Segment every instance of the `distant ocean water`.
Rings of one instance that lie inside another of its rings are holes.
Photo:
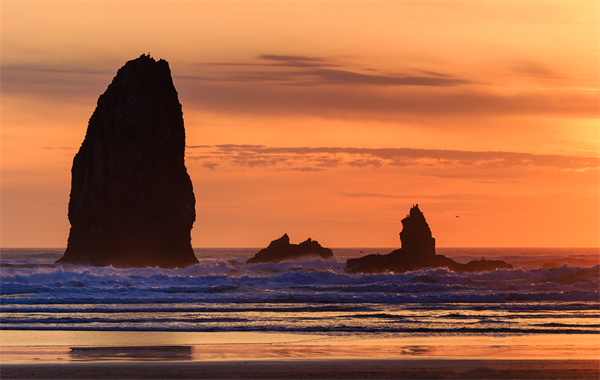
[[[456,273],[443,269],[428,269],[398,274],[345,274],[345,260],[376,252],[388,254],[393,248],[334,249],[335,260],[314,260],[273,264],[245,264],[259,249],[242,249],[195,249],[199,264],[185,269],[115,269],[111,267],[58,266],[53,263],[63,254],[63,249],[2,249],[0,256],[0,329],[11,330],[155,331],[244,331],[299,332],[338,334],[374,333],[439,334],[600,334],[600,257],[598,249],[572,248],[438,248],[438,253],[465,262],[483,257],[506,260],[514,265],[514,269],[480,273]]]

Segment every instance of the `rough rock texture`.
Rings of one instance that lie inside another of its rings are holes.
[[[350,273],[380,273],[388,271],[397,272],[404,272],[429,267],[444,267],[454,271],[466,271],[470,272],[483,271],[489,271],[502,268],[512,269],[512,265],[502,261],[480,259],[464,265],[442,255],[435,254],[435,240],[422,212],[416,205],[411,208],[409,215],[402,221],[403,229],[400,234],[401,248],[386,255],[373,254],[356,259],[347,259],[346,271]]]
[[[403,227],[400,233],[401,247],[407,255],[422,258],[431,258],[435,256],[435,240],[432,236],[432,233],[428,224],[423,214],[418,207],[418,205],[414,205],[411,209],[408,215],[401,222]]]
[[[283,261],[291,261],[312,258],[330,259],[334,256],[330,249],[322,247],[318,242],[309,238],[305,241],[299,244],[290,244],[289,236],[285,233],[282,237],[271,242],[268,247],[262,249],[253,257],[246,261],[249,263],[273,262],[277,263]]]
[[[191,181],[184,164],[185,135],[182,111],[172,80],[168,63],[164,60],[155,61],[151,56],[143,55],[121,67],[104,94],[99,97],[96,109],[90,119],[85,138],[73,162],[71,190],[68,215],[71,226],[67,248],[59,263],[123,267],[185,267],[197,263],[191,244],[191,230],[195,217],[195,199]]]

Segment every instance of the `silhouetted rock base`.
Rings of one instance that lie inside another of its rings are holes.
[[[374,254],[355,259],[347,259],[346,272],[351,273],[375,273],[392,272],[399,273],[417,270],[424,268],[446,268],[453,271],[460,272],[475,272],[490,271],[498,269],[513,269],[512,265],[500,260],[489,260],[481,259],[462,264],[442,255],[437,255],[420,258],[399,249],[385,255],[378,255]]]
[[[269,262],[278,263],[284,261],[293,261],[305,259],[315,258],[327,260],[333,257],[331,249],[323,247],[316,241],[309,238],[305,241],[299,244],[290,244],[289,237],[285,233],[282,237],[271,242],[268,247],[262,249],[253,257],[246,261],[249,263],[262,263]]]
[[[156,247],[152,247],[149,251],[145,251],[138,246],[133,251],[128,251],[121,249],[98,250],[76,251],[71,250],[67,252],[76,252],[78,256],[70,255],[66,255],[56,261],[56,264],[100,266],[110,266],[116,268],[138,268],[157,267],[170,269],[179,268],[185,268],[199,263],[194,254],[193,249],[187,250],[186,246],[176,251],[178,255],[166,256],[170,249],[166,248],[161,250]]]

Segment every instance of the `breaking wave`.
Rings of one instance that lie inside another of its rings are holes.
[[[457,273],[444,269],[427,269],[404,273],[368,274],[344,274],[344,262],[333,260],[313,260],[300,263],[248,264],[239,257],[226,260],[208,259],[186,269],[116,269],[111,267],[55,266],[48,259],[35,261],[19,259],[2,261],[1,276],[0,329],[127,330],[170,331],[270,331],[353,332],[516,333],[600,333],[597,321],[600,316],[600,266],[584,267],[562,266],[554,268],[501,270],[481,273]]]

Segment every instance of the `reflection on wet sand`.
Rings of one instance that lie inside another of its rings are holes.
[[[209,345],[200,347],[184,346],[134,346],[112,347],[70,347],[69,360],[75,362],[88,361],[165,361],[229,360],[246,359],[285,359],[375,357],[393,358],[423,356],[433,355],[434,351],[432,346],[387,346],[377,347],[348,345],[344,346],[296,345],[236,345],[235,350],[230,346]]]
[[[77,332],[1,331],[0,364],[20,363],[119,362],[179,361],[184,362],[236,360],[357,359],[419,359],[536,360],[597,360],[600,354],[597,335],[557,334],[530,336],[487,336],[467,335],[456,337],[445,336],[395,337],[386,339],[363,337],[362,338],[321,335],[297,335],[242,333],[173,333],[151,332]]]
[[[121,347],[72,347],[69,352],[71,361],[113,361],[117,360],[130,361],[185,361],[192,360],[192,346],[123,346]]]
[[[433,351],[432,347],[428,346],[407,346],[402,348],[402,351],[403,355],[410,356],[420,356],[427,355],[433,353]]]

